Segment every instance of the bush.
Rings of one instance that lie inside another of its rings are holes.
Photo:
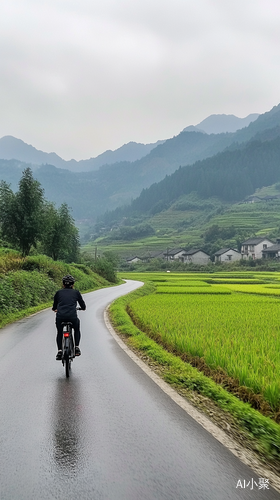
[[[5,315],[40,305],[52,301],[55,292],[62,287],[62,277],[67,274],[72,274],[76,280],[75,287],[82,292],[108,286],[108,282],[85,265],[71,264],[53,260],[47,256],[41,255],[23,258],[15,251],[2,252],[0,248],[0,310],[2,313],[0,316],[1,321]]]
[[[93,262],[93,271],[97,273],[101,276],[107,280],[112,283],[117,283],[117,277],[115,268],[112,262],[110,261],[105,257],[102,257]]]
[[[1,311],[6,312],[12,312],[31,307],[36,306],[42,303],[52,300],[54,294],[57,288],[56,284],[46,276],[36,271],[16,271],[9,273],[0,279],[0,299]]]

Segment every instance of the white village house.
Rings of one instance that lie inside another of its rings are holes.
[[[257,259],[261,259],[263,256],[262,251],[275,244],[271,240],[265,237],[263,238],[254,237],[248,239],[242,243],[241,251],[241,255],[242,259],[247,259],[252,258],[253,260]]]
[[[184,263],[190,263],[202,265],[207,265],[210,261],[210,255],[203,251],[204,250],[198,249],[193,248],[184,252]]]
[[[174,249],[167,249],[163,254],[164,258],[168,261],[180,260],[178,261],[183,262],[184,262],[184,258],[185,250],[184,250],[180,248],[176,248]]]
[[[193,248],[189,250],[185,250],[181,248],[176,248],[174,249],[168,249],[162,254],[164,259],[168,261],[175,261],[177,260],[183,263],[190,263],[202,265],[207,265],[210,261],[210,255],[200,249],[195,249]]]
[[[225,248],[221,249],[214,254],[215,258],[215,263],[220,262],[230,262],[237,261],[241,259],[241,254],[238,250],[231,248]]]

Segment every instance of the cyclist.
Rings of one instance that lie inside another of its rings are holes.
[[[57,342],[58,352],[56,356],[56,360],[62,360],[62,344],[63,328],[62,323],[69,321],[73,324],[75,344],[75,356],[81,355],[81,352],[79,348],[80,336],[81,338],[80,329],[80,321],[77,315],[77,301],[82,310],[86,310],[86,305],[79,291],[73,289],[75,280],[71,274],[63,277],[62,281],[63,285],[63,289],[58,290],[55,295],[52,310],[56,312]]]

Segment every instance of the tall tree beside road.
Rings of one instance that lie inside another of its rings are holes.
[[[36,247],[38,241],[41,235],[42,227],[42,211],[44,202],[43,191],[39,182],[33,178],[31,169],[28,167],[23,172],[22,178],[19,183],[19,189],[17,193],[13,193],[8,184],[1,181],[0,190],[0,207],[1,211],[0,215],[1,229],[3,237],[22,252],[23,256],[28,255],[32,246]]]
[[[44,231],[42,235],[42,241],[44,253],[53,258],[53,260],[64,260],[68,262],[72,262],[77,260],[79,255],[79,248],[80,246],[78,230],[70,213],[68,205],[64,202],[57,210],[53,203],[46,203],[44,207]]]
[[[79,236],[69,209],[66,203],[62,204],[57,210],[54,204],[47,202],[44,198],[44,191],[39,182],[33,178],[32,171],[29,167],[24,170],[19,185],[18,192],[14,193],[8,184],[3,181],[0,184],[0,214],[1,234],[4,239],[14,247],[20,250],[23,256],[27,256],[30,252],[32,246],[36,248],[38,242],[41,242],[44,253],[50,256],[55,260],[59,259],[71,262],[77,260],[79,253]]]

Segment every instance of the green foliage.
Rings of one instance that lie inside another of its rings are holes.
[[[0,327],[19,318],[36,311],[52,300],[56,290],[62,287],[62,277],[67,274],[72,274],[76,280],[75,287],[82,292],[88,291],[107,286],[109,286],[108,281],[95,273],[91,269],[84,265],[76,264],[70,264],[60,261],[54,261],[50,258],[44,255],[30,256],[24,258],[17,252],[5,249],[0,249]]]
[[[143,237],[146,237],[154,234],[155,232],[151,225],[146,223],[144,223],[134,226],[122,226],[117,230],[112,231],[112,233],[109,237],[110,239],[127,241]]]
[[[223,227],[221,228],[216,224],[208,228],[205,233],[204,238],[206,243],[210,242],[214,242],[218,239],[222,239],[223,240],[232,238],[236,234],[236,230],[234,226],[233,225],[228,228]]]
[[[27,167],[23,172],[22,178],[20,179],[18,192],[14,193],[6,182],[2,181],[0,184],[0,220],[2,237],[8,241],[11,245],[20,250],[23,256],[29,255],[32,246],[36,248],[39,241],[44,252],[55,260],[60,259],[70,262],[78,260],[79,256],[79,235],[68,207],[64,202],[57,210],[53,204],[46,202],[43,196],[43,190],[39,182],[33,178],[31,168]]]
[[[45,275],[41,274],[37,271],[15,271],[7,274],[7,275],[0,278],[0,307],[2,313],[12,312],[38,305],[43,302],[47,302],[51,300],[58,286]]]
[[[79,256],[79,237],[78,230],[75,225],[68,206],[64,202],[57,210],[53,203],[46,203],[44,207],[44,230],[42,236],[42,244],[44,252],[55,260],[59,259],[68,262],[78,261]]]
[[[92,267],[94,271],[95,272],[104,278],[113,283],[117,283],[117,279],[114,267],[112,263],[104,257],[100,257],[93,263]]]
[[[2,181],[0,187],[0,216],[2,235],[20,250],[24,256],[28,255],[32,245],[36,247],[37,242],[40,237],[42,228],[43,191],[38,181],[33,179],[31,168],[26,168],[19,183],[19,190],[15,195],[8,185]]]
[[[109,251],[100,256],[95,255],[95,257],[85,252],[82,256],[82,261],[90,268],[96,273],[111,283],[118,283],[117,272],[117,267],[119,263],[119,257],[112,252]]]

